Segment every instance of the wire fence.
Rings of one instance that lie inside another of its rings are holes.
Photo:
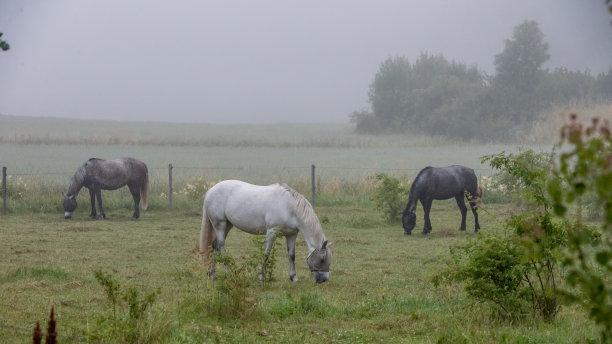
[[[210,180],[239,179],[255,183],[271,183],[299,179],[310,182],[310,198],[312,205],[316,203],[317,186],[321,179],[359,180],[377,173],[385,173],[397,176],[405,176],[412,179],[422,168],[403,168],[379,166],[365,167],[354,167],[312,164],[308,165],[272,166],[253,165],[243,166],[217,166],[205,167],[189,165],[177,165],[169,164],[163,167],[159,166],[149,167],[149,172],[154,183],[167,184],[169,204],[169,210],[173,209],[173,199],[176,181],[184,183],[195,177],[205,178]],[[20,177],[32,177],[49,179],[58,183],[67,182],[75,171],[29,171],[16,169],[10,171],[5,165],[2,169],[2,214],[6,214],[7,195],[9,176]],[[489,168],[474,168],[479,180],[482,176],[492,174],[493,170]]]

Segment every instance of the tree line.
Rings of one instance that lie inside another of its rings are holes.
[[[368,95],[371,110],[356,111],[349,115],[357,133],[374,134],[424,132],[431,135],[439,135],[461,140],[489,141],[493,139],[512,140],[519,131],[530,125],[542,110],[552,105],[578,100],[595,101],[612,101],[612,67],[605,73],[594,75],[589,71],[572,71],[562,67],[551,70],[542,68],[543,64],[550,59],[549,46],[544,40],[544,36],[536,21],[525,21],[514,29],[513,36],[505,41],[505,48],[494,57],[495,75],[488,75],[476,67],[448,60],[442,54],[434,55],[423,53],[413,64],[405,57],[391,57],[382,63],[370,86]]]

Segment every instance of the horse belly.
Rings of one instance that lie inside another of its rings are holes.
[[[256,234],[263,234],[266,232],[267,228],[265,220],[265,214],[258,211],[251,210],[245,209],[246,207],[242,206],[240,207],[227,207],[225,212],[225,216],[230,223],[237,228],[249,233]]]

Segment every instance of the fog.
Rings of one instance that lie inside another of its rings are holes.
[[[514,27],[526,20],[537,20],[550,46],[551,59],[545,67],[565,66],[572,70],[590,69],[593,73],[606,72],[612,63],[612,19],[603,0],[547,0],[375,1],[353,0],[325,1],[101,1],[31,1],[3,0],[0,4],[0,31],[12,48],[0,54],[0,114],[117,120],[228,123],[321,122],[347,122],[350,112],[369,108],[368,89],[381,62],[392,56],[405,56],[413,63],[422,52],[444,55],[447,59],[478,67],[490,74],[494,73],[493,57],[503,50],[505,39],[511,38]]]

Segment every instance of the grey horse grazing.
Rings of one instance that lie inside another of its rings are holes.
[[[107,218],[102,205],[101,190],[114,190],[127,185],[134,200],[134,212],[131,220],[138,220],[140,213],[139,208],[139,204],[142,198],[142,209],[147,210],[147,197],[149,185],[148,169],[145,163],[133,158],[123,158],[111,160],[107,160],[92,158],[79,167],[71,179],[67,194],[64,195],[63,204],[65,212],[64,219],[70,219],[77,206],[76,198],[81,188],[86,187],[90,192],[91,209],[90,218],[96,218],[95,201],[97,197],[101,220]]]
[[[464,197],[468,199],[473,214],[475,219],[475,233],[479,230],[477,199],[482,196],[482,192],[478,185],[477,178],[473,169],[464,166],[456,165],[437,168],[429,166],[421,170],[413,182],[410,189],[408,202],[403,214],[402,221],[405,235],[410,235],[416,224],[416,216],[415,212],[418,200],[420,201],[424,209],[424,218],[425,222],[422,234],[428,234],[432,229],[429,214],[433,200],[446,200],[454,197],[460,209],[462,217],[460,230],[466,230],[466,220],[467,208],[465,204]]]

